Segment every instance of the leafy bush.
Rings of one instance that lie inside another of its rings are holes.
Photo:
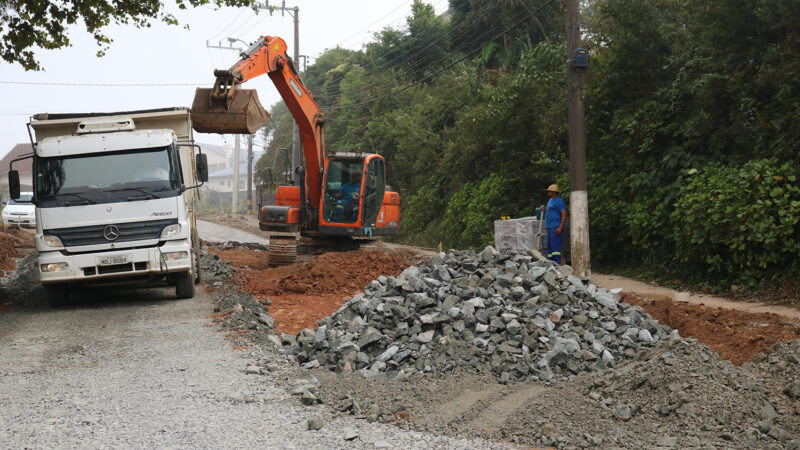
[[[469,247],[476,248],[493,243],[493,221],[507,214],[506,205],[517,180],[509,178],[495,172],[487,178],[477,183],[468,183],[452,196],[445,212],[441,232],[445,246]]]
[[[797,182],[800,171],[795,163],[789,162],[779,165],[776,158],[751,161],[740,167],[710,165],[695,173],[688,184],[681,188],[680,197],[671,215],[674,239],[677,243],[676,255],[677,261],[697,271],[708,271],[723,281],[741,283],[754,287],[768,281],[800,274],[800,186]]]

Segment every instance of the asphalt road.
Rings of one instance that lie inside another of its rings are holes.
[[[269,241],[266,237],[257,235],[231,227],[210,222],[203,220],[197,220],[197,225],[200,238],[209,242],[225,242],[234,241],[242,243],[256,243],[264,245],[268,245]]]
[[[104,291],[78,297],[76,305],[64,308],[18,308],[0,316],[0,442],[3,448],[330,448],[486,448],[487,442],[460,440],[400,430],[397,426],[372,424],[350,418],[330,419],[325,406],[304,406],[282,388],[272,385],[265,376],[244,374],[246,364],[258,355],[233,349],[218,327],[209,325],[212,308],[210,297],[201,290],[194,300],[174,300],[171,288],[130,291]],[[307,431],[307,419],[319,416],[326,417],[325,427],[319,431]],[[356,430],[358,437],[352,441],[344,441],[345,429]]]

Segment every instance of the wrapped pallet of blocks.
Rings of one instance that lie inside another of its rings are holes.
[[[494,221],[495,248],[502,253],[508,250],[517,251],[522,251],[530,249],[537,249],[542,252],[546,252],[546,230],[542,227],[542,236],[539,237],[539,245],[537,245],[537,236],[539,232],[539,220],[535,217],[525,217],[513,219],[501,220]]]

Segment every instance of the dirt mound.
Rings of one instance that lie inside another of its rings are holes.
[[[409,261],[379,252],[371,252],[355,251],[343,253],[329,253],[321,255],[309,263],[301,266],[287,277],[276,283],[276,290],[292,293],[316,294],[331,293],[351,295],[360,291],[374,279],[381,275],[396,275],[400,273],[409,265]]]
[[[362,291],[369,282],[382,275],[397,276],[408,266],[418,262],[419,257],[410,252],[399,252],[388,254],[376,251],[360,251],[323,253],[307,263],[300,263],[289,266],[272,268],[268,267],[266,252],[241,248],[227,250],[210,248],[223,260],[229,261],[234,267],[238,267],[236,281],[242,290],[269,304],[270,315],[276,320],[275,325],[279,332],[294,334],[304,328],[315,328],[318,321],[333,313],[345,302],[346,298]]]
[[[18,229],[8,228],[4,231],[0,230],[0,271],[10,271],[15,269],[16,265],[13,258],[23,256],[16,250],[26,248],[34,248],[34,235],[32,231]]]
[[[209,251],[218,255],[222,260],[229,261],[235,266],[244,266],[254,270],[263,270],[269,268],[268,253],[263,251],[244,249],[223,249],[215,248],[208,244]]]
[[[306,295],[325,294],[352,295],[362,290],[371,281],[381,275],[396,275],[415,261],[408,258],[370,251],[356,251],[337,253],[324,253],[308,263],[300,263],[284,267],[268,268],[265,259],[267,253],[249,250],[211,250],[219,255],[221,259],[228,261],[235,266],[245,266],[246,270],[242,277],[246,290],[258,296],[265,296],[289,294],[302,294]]]
[[[749,360],[757,353],[764,352],[777,341],[788,341],[800,338],[800,324],[780,315],[765,313],[753,313],[733,310],[713,308],[702,305],[694,305],[675,302],[668,299],[647,299],[624,293],[622,301],[642,306],[647,312],[661,323],[678,330],[681,336],[695,338],[719,354],[723,358],[739,365]]]

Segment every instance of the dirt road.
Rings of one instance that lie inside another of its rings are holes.
[[[730,309],[752,313],[769,313],[782,315],[794,319],[800,319],[800,310],[792,307],[764,303],[740,301],[698,293],[687,293],[686,303],[697,305],[704,305],[709,307]],[[611,289],[619,288],[628,293],[643,297],[654,299],[672,299],[678,291],[669,288],[652,285],[621,276],[592,273],[591,281],[600,287]]]
[[[440,437],[346,418],[327,420],[322,431],[307,431],[307,419],[319,416],[325,418],[324,407],[303,407],[283,389],[266,382],[265,376],[244,374],[245,365],[256,355],[234,351],[218,329],[207,325],[212,309],[208,296],[202,293],[192,300],[175,301],[167,288],[133,291],[111,291],[79,298],[77,306],[57,309],[17,309],[0,316],[0,440],[5,448],[100,447],[152,448],[175,447],[220,448],[244,447],[319,448],[350,446],[358,448],[393,447],[418,448],[443,447],[466,448],[486,447],[488,443]],[[342,440],[348,428],[359,436],[352,442]]]
[[[255,243],[264,245],[268,245],[269,241],[266,237],[257,235],[252,233],[235,228],[210,222],[203,220],[197,220],[197,224],[200,238],[206,241],[213,242],[223,242],[234,241],[244,243]]]

